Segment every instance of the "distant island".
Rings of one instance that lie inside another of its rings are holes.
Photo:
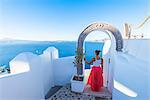
[[[3,38],[5,39],[0,39],[0,44],[4,44],[2,45],[7,44],[15,44],[13,43],[18,44],[32,43],[37,43],[35,44],[40,43],[46,42],[44,43],[48,42],[46,43],[53,42],[78,42],[74,40],[70,41],[71,40],[62,40],[48,41],[43,41],[29,40],[23,40],[15,39],[7,38]],[[111,40],[107,38],[104,39],[98,40],[84,40],[87,42],[105,42],[107,40]]]

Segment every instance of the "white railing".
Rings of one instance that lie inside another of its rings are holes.
[[[133,30],[137,30],[143,28],[141,27],[145,27],[143,26],[148,22],[150,18],[150,13],[149,16],[148,14],[140,24],[136,25],[125,23],[125,38],[126,36],[129,40],[129,38],[136,39],[138,39],[147,38],[145,34],[146,33],[140,32],[141,33],[137,32],[139,33],[133,32]],[[149,31],[149,33],[150,33],[150,32]]]

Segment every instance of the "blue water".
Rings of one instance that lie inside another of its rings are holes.
[[[9,63],[14,57],[20,53],[25,52],[31,52],[38,55],[42,54],[44,50],[50,46],[52,46],[56,47],[59,51],[59,57],[74,56],[75,54],[76,48],[76,44],[77,46],[76,42],[70,42],[66,41],[62,42],[41,42],[25,41],[19,41],[21,42],[17,41],[12,41],[14,42],[7,42],[9,43],[1,42],[0,43],[0,66],[6,65],[5,66],[9,67]],[[85,46],[86,54],[85,52],[86,59],[90,61],[94,55],[94,50],[99,49],[97,50],[102,50],[103,46],[103,43],[101,42],[85,42]],[[89,68],[88,64],[87,66],[86,64],[86,69]]]

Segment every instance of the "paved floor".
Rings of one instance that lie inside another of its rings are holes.
[[[86,86],[83,93],[84,94],[92,95],[92,96],[106,98],[111,98],[113,96],[111,94],[106,87],[103,87],[99,90],[101,91],[96,92],[92,91],[90,87],[91,86]]]
[[[67,84],[67,85],[60,88],[60,86],[56,86],[50,90],[46,97],[46,100],[111,100],[112,96],[111,95],[107,89],[106,87],[105,89],[105,87],[100,90],[99,92],[95,92],[91,91],[90,87],[88,86],[85,87],[84,92],[79,94],[80,93],[75,93],[71,91],[71,89],[70,84]],[[90,73],[90,69],[89,69],[85,71],[85,77],[84,82],[86,85],[88,77]]]
[[[87,87],[87,90],[83,93],[76,93],[72,92],[69,84],[61,88],[49,98],[45,100],[111,100],[111,96],[109,97],[105,95],[106,96],[102,95],[99,95],[99,93],[105,93],[106,92],[105,87],[102,92],[93,93],[95,92],[92,93]]]

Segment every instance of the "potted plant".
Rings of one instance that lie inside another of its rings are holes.
[[[79,93],[83,92],[85,84],[84,83],[83,67],[83,64],[82,63],[84,55],[83,54],[83,48],[79,47],[78,46],[76,53],[75,61],[73,62],[77,68],[77,73],[75,76],[74,74],[71,80],[71,90],[74,92],[78,92]]]

